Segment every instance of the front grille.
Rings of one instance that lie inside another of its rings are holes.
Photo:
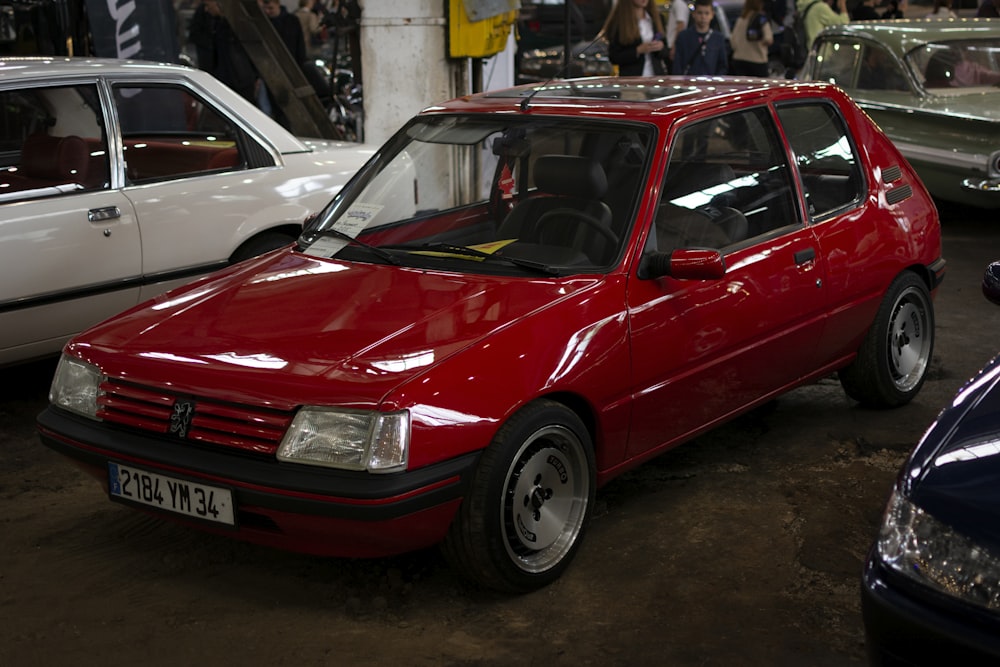
[[[137,385],[115,378],[108,378],[101,384],[97,416],[104,421],[144,431],[167,435],[185,440],[273,456],[293,417],[293,412],[244,405],[172,392],[168,390]],[[184,421],[180,423],[178,405],[192,405],[193,409]]]

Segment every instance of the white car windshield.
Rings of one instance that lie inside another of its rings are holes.
[[[299,245],[307,254],[351,260],[396,263],[408,266],[432,266],[459,271],[523,273],[539,270],[560,274],[608,270],[618,262],[630,231],[641,186],[645,183],[654,129],[647,125],[538,116],[476,115],[425,115],[408,124],[305,231]]]

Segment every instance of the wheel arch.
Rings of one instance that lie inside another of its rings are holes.
[[[279,236],[286,236],[293,240],[301,234],[302,229],[301,225],[291,224],[283,224],[258,230],[251,236],[241,242],[231,253],[229,259],[230,263],[246,259],[259,253],[256,252],[248,252],[248,250],[269,237]]]
[[[549,400],[560,403],[575,413],[581,420],[585,426],[590,436],[595,455],[598,444],[598,436],[597,417],[592,405],[583,396],[571,392],[562,391],[541,395],[529,402],[540,400]]]

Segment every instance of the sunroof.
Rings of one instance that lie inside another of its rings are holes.
[[[486,94],[491,97],[530,98],[534,100],[541,98],[594,99],[616,100],[632,102],[659,101],[667,100],[699,91],[699,87],[672,83],[638,83],[626,81],[617,82],[599,81],[590,82],[575,80],[570,81],[559,80],[539,86],[493,91]]]

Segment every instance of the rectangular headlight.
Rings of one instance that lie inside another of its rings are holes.
[[[49,392],[49,401],[54,405],[92,419],[97,419],[97,402],[102,375],[101,371],[96,367],[79,359],[63,355],[58,363]]]
[[[1000,558],[952,529],[912,503],[897,490],[893,492],[884,517],[878,540],[878,554],[885,565],[915,581],[968,603],[996,611],[1000,608]]]
[[[277,458],[282,461],[352,470],[365,470],[375,473],[392,472],[405,469],[408,459],[410,425],[408,411],[388,413],[320,407],[304,407],[295,416],[277,451]]]

